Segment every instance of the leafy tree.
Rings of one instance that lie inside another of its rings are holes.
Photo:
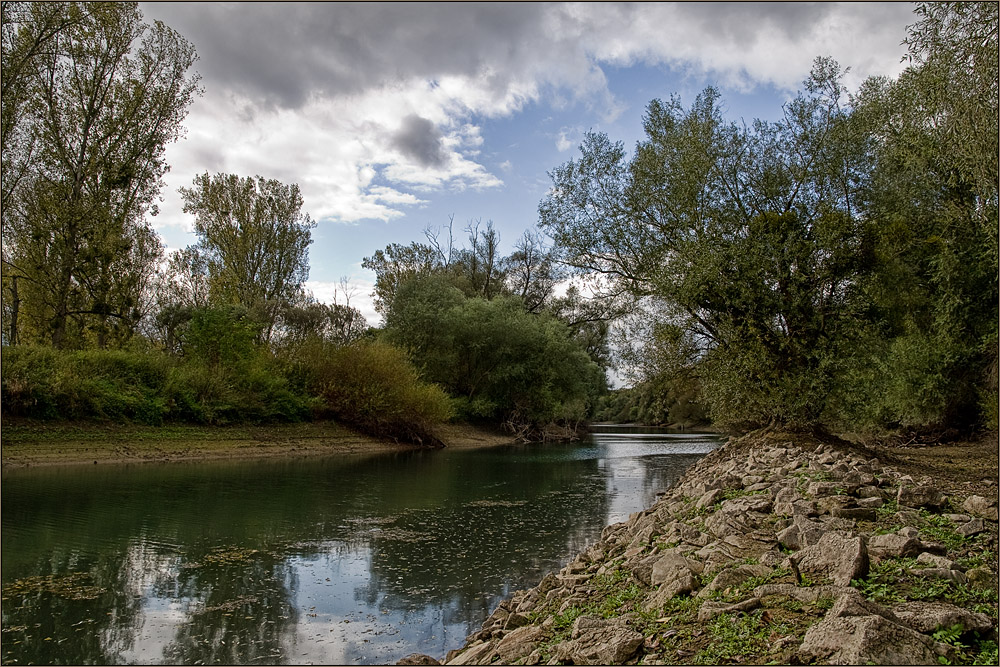
[[[230,174],[210,175],[206,173],[194,178],[194,187],[179,189],[185,201],[184,212],[195,214],[195,230],[200,238],[194,249],[189,249],[193,276],[202,261],[207,270],[207,282],[210,301],[215,304],[239,304],[253,309],[264,324],[263,338],[269,340],[279,306],[295,301],[302,294],[303,284],[308,277],[308,247],[311,242],[311,229],[316,226],[308,215],[301,212],[303,200],[297,185],[285,185],[273,179],[245,178]]]
[[[478,296],[466,296],[443,275],[432,275],[405,282],[400,286],[386,316],[385,340],[409,351],[427,379],[442,386],[457,399],[460,415],[504,423],[512,430],[520,432],[557,420],[578,421],[585,418],[604,385],[603,373],[572,336],[566,324],[547,313],[535,314],[526,312],[519,298],[507,296],[487,300]]]
[[[863,377],[859,388],[867,387],[861,417],[912,426],[929,425],[969,427],[977,422],[981,405],[996,423],[997,311],[997,223],[998,7],[991,2],[918,4],[918,22],[909,28],[910,65],[897,80],[870,79],[859,92],[858,112],[878,142],[868,211],[880,232],[877,238],[878,269],[868,287],[882,314],[884,341],[872,363],[879,373]]]
[[[297,304],[287,304],[281,308],[276,326],[281,332],[281,345],[286,348],[293,349],[311,339],[321,340],[339,345],[347,345],[364,337],[368,330],[368,325],[362,313],[357,309],[345,304],[324,304],[309,299]]]
[[[33,3],[5,8],[3,32],[4,83],[3,154],[4,167],[3,272],[9,342],[17,342],[23,334],[36,340],[48,339],[56,347],[86,344],[88,335],[95,335],[97,344],[106,345],[109,336],[128,338],[141,316],[142,292],[161,253],[158,239],[145,220],[146,212],[155,213],[154,201],[167,167],[163,157],[166,145],[178,137],[187,108],[197,91],[197,75],[186,74],[196,57],[193,46],[162,23],[145,24],[136,3]]]
[[[82,21],[84,15],[79,6],[65,3],[4,2],[0,5],[2,32],[2,79],[0,83],[0,95],[3,99],[0,127],[0,144],[2,148],[2,194],[0,208],[7,209],[12,203],[11,196],[29,170],[31,159],[37,145],[37,137],[28,118],[28,106],[34,92],[34,71],[44,51],[58,48],[59,36]]]
[[[854,142],[849,113],[841,105],[840,69],[832,61],[818,58],[804,92],[786,106],[783,120],[740,128],[722,121],[715,89],[706,89],[685,112],[677,99],[650,102],[644,122],[646,136],[629,160],[623,146],[598,133],[586,136],[581,157],[553,171],[553,189],[540,205],[540,224],[555,240],[564,260],[581,272],[599,272],[617,288],[637,298],[656,296],[664,302],[663,317],[680,332],[673,340],[696,349],[701,357],[702,387],[711,400],[714,417],[721,422],[781,422],[806,425],[817,422],[823,414],[844,349],[843,342],[856,327],[856,276],[864,270],[867,232],[857,215],[866,155]]]
[[[364,258],[362,266],[376,273],[376,281],[373,295],[375,309],[385,317],[399,286],[412,278],[427,275],[440,266],[439,261],[440,251],[430,246],[414,242],[407,246],[394,243],[381,250],[376,251],[372,257]]]

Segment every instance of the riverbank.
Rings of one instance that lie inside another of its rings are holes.
[[[0,430],[0,460],[4,469],[31,466],[162,462],[372,453],[415,449],[414,445],[371,437],[331,421],[288,424],[221,426],[173,425],[157,426],[60,422],[5,419]],[[447,447],[463,448],[509,444],[515,440],[512,436],[466,424],[446,424],[439,427],[441,438]]]
[[[937,446],[870,449],[841,440],[775,432],[758,432],[731,441],[694,465],[654,506],[604,530],[601,539],[556,574],[548,574],[533,590],[519,591],[502,603],[465,645],[448,653],[441,662],[452,664],[810,664],[997,664],[997,445],[994,439]],[[428,656],[413,656],[408,664],[435,664]]]

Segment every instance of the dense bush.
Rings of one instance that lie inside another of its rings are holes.
[[[274,358],[264,349],[228,344],[234,336],[220,335],[214,348],[223,354],[193,354],[181,359],[159,352],[91,351],[61,352],[48,348],[21,346],[4,348],[2,374],[2,397],[5,415],[44,419],[91,420],[159,424],[165,421],[210,424],[285,422],[332,416],[373,435],[426,444],[439,444],[433,428],[451,416],[450,401],[441,389],[423,382],[403,352],[384,343],[358,343],[344,347],[318,342],[312,347],[304,347],[298,363]]]
[[[447,394],[438,387],[422,381],[414,367],[402,351],[386,343],[362,341],[343,347],[328,346],[324,356],[312,365],[310,382],[314,391],[324,402],[324,407],[337,417],[375,435],[428,445],[441,445],[440,440],[433,430],[436,425],[450,418],[451,408]]]
[[[503,423],[517,432],[543,426],[551,422],[578,422],[587,418],[605,384],[604,374],[579,343],[573,339],[566,324],[547,313],[527,313],[521,300],[513,297],[496,297],[491,300],[465,296],[443,277],[433,275],[406,281],[400,285],[387,313],[386,340],[408,350],[428,380],[440,384],[453,398],[460,418]]]
[[[4,350],[2,393],[5,413],[40,418],[86,419],[91,418],[159,424],[168,412],[161,391],[169,371],[169,360],[161,355],[110,351],[88,351],[60,353],[48,348],[32,347],[15,347]]]

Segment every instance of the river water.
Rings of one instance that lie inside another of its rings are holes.
[[[584,442],[291,459],[23,469],[3,473],[1,563],[3,664],[275,664],[387,664],[415,651],[439,657],[462,644],[501,600],[519,588],[529,588],[598,539],[603,527],[652,504],[691,464],[720,444],[716,437],[622,427],[599,427]]]

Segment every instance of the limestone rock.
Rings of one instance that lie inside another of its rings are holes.
[[[979,518],[975,518],[964,524],[956,528],[956,532],[966,537],[969,537],[985,531],[985,527],[983,519]]]
[[[696,503],[696,509],[703,509],[707,507],[710,507],[721,500],[723,495],[722,489],[715,488],[702,495]]]
[[[517,629],[503,637],[495,650],[500,657],[500,661],[505,664],[510,664],[520,658],[528,655],[534,650],[545,636],[546,632],[539,626],[526,626]]]
[[[676,595],[693,591],[698,583],[694,576],[702,571],[702,564],[696,561],[688,559],[673,550],[668,552],[653,564],[650,574],[650,584],[654,586],[659,585],[659,589],[648,597],[644,606],[648,611],[660,607]]]
[[[895,605],[892,610],[900,620],[913,629],[926,634],[932,633],[941,627],[950,628],[959,623],[965,632],[974,631],[984,633],[989,631],[994,627],[991,618],[984,614],[961,608],[951,604],[942,602],[932,602],[912,601]]]
[[[734,568],[727,568],[718,573],[713,580],[702,589],[698,594],[698,598],[706,598],[716,591],[723,591],[728,588],[737,587],[752,577],[762,577],[771,572],[771,569],[762,565],[742,565]]]
[[[671,582],[684,574],[700,574],[702,570],[702,565],[681,555],[675,550],[668,550],[653,564],[650,575],[650,585],[658,585]]]
[[[988,568],[984,567],[972,568],[966,573],[969,583],[977,589],[986,590],[997,588],[997,576]]]
[[[805,603],[810,603],[822,598],[837,599],[853,588],[838,586],[822,586],[800,587],[793,584],[764,584],[754,589],[753,596],[760,598],[772,595],[778,595],[798,600]]]
[[[496,643],[495,640],[471,646],[454,657],[445,664],[450,665],[469,665],[476,664],[481,660],[489,657],[493,654]]]
[[[831,509],[832,516],[836,517],[856,520],[861,521],[876,521],[876,513],[874,509],[862,507],[836,507]]]
[[[927,485],[914,486],[902,483],[897,494],[897,502],[900,507],[906,507],[936,509],[940,508],[944,504],[945,496],[941,491],[934,487]]]
[[[899,534],[886,534],[884,535],[876,535],[870,538],[867,544],[869,555],[877,559],[908,557],[916,556],[924,550],[921,542],[913,537],[905,537]]]
[[[938,658],[948,654],[948,647],[922,634],[878,615],[825,618],[809,628],[799,649],[798,656],[803,663],[822,660],[830,664],[845,665],[878,664],[883,665],[905,665],[938,664]]]
[[[998,512],[996,499],[990,499],[977,495],[971,495],[965,501],[962,506],[965,511],[975,516],[994,521],[998,521]]]
[[[871,485],[862,486],[857,489],[854,494],[857,497],[862,499],[875,498],[882,498],[882,491],[877,486]]]
[[[632,573],[635,578],[643,584],[647,586],[652,586],[651,577],[654,564],[662,558],[661,553],[656,553],[636,561],[632,567]]]
[[[525,614],[516,612],[511,614],[510,614],[504,622],[503,629],[508,632],[529,625],[530,623],[529,617]]]
[[[962,571],[941,567],[931,567],[929,568],[910,568],[908,572],[914,575],[947,580],[957,584],[964,585],[968,583],[968,578]]]
[[[623,622],[616,620],[607,620],[583,616],[574,622],[570,641],[564,642],[558,646],[555,657],[559,661],[575,664],[619,664],[630,658],[643,643],[643,636],[627,627]]]
[[[703,603],[699,609],[698,616],[698,621],[704,623],[709,621],[722,614],[725,614],[750,611],[759,607],[761,602],[759,598],[754,597],[737,603],[730,604],[712,601],[707,601]]]
[[[950,570],[955,569],[959,569],[953,561],[942,556],[932,554],[928,552],[923,552],[917,558],[917,563],[932,567],[943,568]]]
[[[413,653],[397,661],[396,665],[440,665],[441,663],[432,657],[425,654]]]
[[[865,538],[860,536],[851,536],[836,532],[825,533],[816,545],[808,547],[797,554],[798,567],[801,573],[822,577],[829,577],[836,586],[848,586],[852,579],[864,577],[869,570],[869,559]]]
[[[837,598],[834,604],[824,617],[829,619],[845,617],[861,617],[875,615],[896,623],[900,621],[892,611],[876,603],[867,600],[856,588],[846,588],[842,594]]]

